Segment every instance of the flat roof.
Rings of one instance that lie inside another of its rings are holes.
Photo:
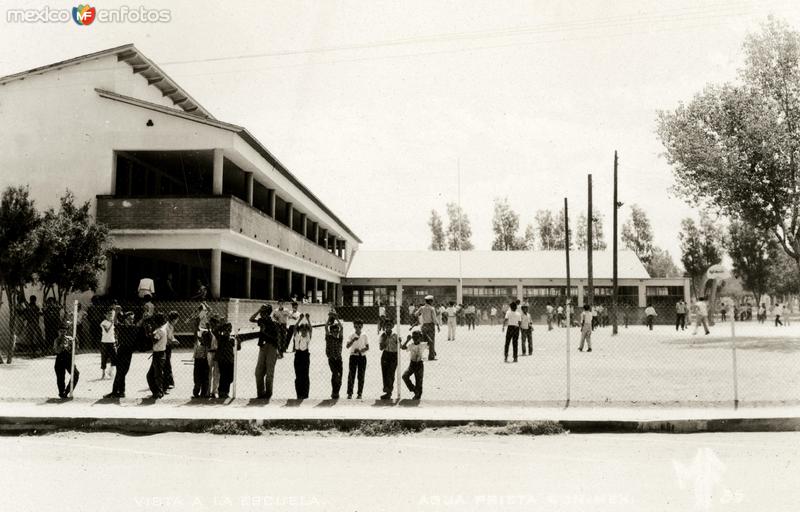
[[[345,279],[456,279],[460,277],[464,279],[566,279],[565,253],[561,251],[446,251],[380,251],[358,250],[353,255]],[[650,279],[649,274],[634,252],[626,250],[618,252],[618,279]],[[612,250],[593,252],[593,277],[599,279],[612,279]],[[586,251],[570,251],[570,273],[572,279],[586,279],[588,275]]]

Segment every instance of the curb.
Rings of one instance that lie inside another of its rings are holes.
[[[213,427],[237,422],[259,427],[301,432],[335,430],[345,432],[356,429],[364,423],[380,423],[390,421],[416,432],[431,428],[468,426],[501,427],[522,422],[515,420],[440,420],[408,419],[386,420],[362,419],[294,419],[238,420],[211,418],[206,419],[166,418],[106,418],[84,417],[20,417],[6,416],[0,418],[0,435],[35,435],[62,431],[95,432],[112,432],[133,435],[143,435],[173,432],[192,433],[202,433]],[[658,433],[673,434],[741,432],[789,432],[800,431],[800,417],[784,417],[780,418],[742,418],[707,420],[633,421],[559,420],[553,421],[572,434],[623,433]]]

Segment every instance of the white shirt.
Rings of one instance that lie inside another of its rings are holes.
[[[657,314],[655,310],[652,306],[645,308],[645,314],[648,316],[657,316]]]
[[[365,349],[368,345],[368,338],[366,334],[362,332],[360,336],[355,333],[350,336],[349,340],[355,340],[350,347],[350,355],[357,355],[356,350],[360,351]]]
[[[457,313],[457,308],[453,306],[451,306],[446,309],[446,310],[448,317],[448,321],[455,321]]]
[[[380,306],[379,309],[379,316],[385,316],[386,314],[386,309],[384,306]]]
[[[155,294],[154,283],[153,279],[149,278],[142,278],[139,283],[138,288],[138,294],[141,299],[146,295],[151,295],[151,296]]]
[[[552,315],[552,314],[554,310],[553,306],[547,304],[546,309],[548,315]]]
[[[520,316],[520,328],[523,330],[527,330],[531,325],[532,321],[530,313],[521,313]]]
[[[521,319],[521,315],[519,311],[513,311],[509,309],[506,313],[505,318],[507,325],[512,326],[519,326]]]
[[[784,306],[782,305],[777,305],[775,308],[775,315],[779,316],[783,315],[784,310]]]
[[[698,301],[696,304],[697,314],[702,317],[706,316],[708,315],[708,311],[707,304],[703,301]]]
[[[492,307],[490,311],[490,315],[492,316],[496,316],[497,312],[497,309],[493,307]]]
[[[424,350],[426,349],[428,344],[425,342],[421,342],[418,344],[416,344],[411,340],[406,347],[408,351],[410,356],[410,360],[416,362],[423,361]]]
[[[114,324],[108,320],[103,320],[101,323],[101,343],[107,343],[112,344],[116,342],[115,335]]]
[[[563,314],[564,310],[562,306],[558,306],[557,311],[558,314]]]
[[[311,337],[310,335],[306,336],[302,335],[298,332],[295,336],[295,350],[299,350],[306,351],[308,350]]]

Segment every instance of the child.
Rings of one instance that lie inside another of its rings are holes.
[[[250,322],[256,323],[259,329],[258,344],[258,354],[255,372],[257,399],[268,400],[272,397],[275,364],[278,358],[280,342],[279,328],[273,319],[272,305],[265,304],[255,313],[250,318]]]
[[[532,331],[533,331],[531,314],[528,312],[529,306],[523,304],[520,323],[520,328],[522,343],[522,355],[526,356],[526,340],[527,342],[527,355],[532,355]]]
[[[581,337],[579,351],[583,351],[584,343],[587,343],[587,352],[592,352],[591,344],[592,324],[593,314],[589,305],[584,303],[583,310],[580,317]]]
[[[503,324],[501,329],[506,332],[505,338],[504,361],[508,363],[508,357],[509,345],[513,343],[513,362],[517,363],[518,357],[518,347],[521,318],[521,314],[517,310],[517,305],[516,300],[510,303],[509,308],[506,312],[504,319]]]
[[[325,326],[326,354],[331,372],[331,399],[335,400],[339,398],[342,381],[343,369],[342,353],[343,337],[343,329],[335,311],[330,311],[328,320]]]
[[[197,326],[193,357],[193,398],[208,398],[209,370],[207,351],[210,341],[211,336],[208,330],[208,319],[203,319]]]
[[[54,368],[60,398],[65,399],[69,397],[70,389],[70,382],[64,383],[65,373],[70,373],[72,370],[72,337],[67,335],[69,329],[72,325],[68,323],[60,325],[57,337],[54,342],[54,349],[56,356]],[[71,376],[73,390],[77,385],[80,373],[76,366],[74,372]]]
[[[363,391],[365,373],[367,361],[365,353],[369,350],[368,339],[366,334],[362,334],[363,322],[357,319],[354,323],[355,333],[349,337],[346,347],[350,349],[347,396],[348,399],[352,399],[354,381],[358,376],[358,388],[357,399],[361,399]]]
[[[208,393],[208,397],[215,399],[219,391],[220,371],[216,355],[219,344],[217,337],[217,330],[221,321],[216,317],[212,317],[209,321],[209,329],[207,335],[207,359],[209,376]]]
[[[163,398],[165,389],[164,382],[164,368],[166,357],[165,353],[169,338],[168,322],[163,314],[156,314],[152,317],[158,326],[152,333],[152,340],[153,340],[151,365],[146,376],[149,388],[152,394],[152,400]]]
[[[427,347],[427,343],[423,344],[422,339],[423,337],[421,331],[415,330],[408,336],[406,340],[401,346],[402,350],[409,350],[410,359],[409,366],[403,374],[402,378],[409,390],[414,393],[413,400],[421,400],[423,390],[424,368],[424,351]],[[409,346],[409,340],[413,340],[413,344]],[[413,374],[415,382],[410,381]]]
[[[294,353],[295,385],[296,395],[298,400],[307,399],[309,394],[310,386],[309,370],[310,368],[310,359],[309,346],[312,335],[312,327],[308,312],[297,321],[294,330]]]
[[[646,319],[649,330],[653,331],[653,326],[654,318],[658,315],[652,304],[648,304],[645,310]]]
[[[380,338],[379,347],[382,352],[381,359],[381,364],[383,383],[383,390],[384,394],[380,397],[383,400],[390,400],[393,389],[398,360],[398,339],[396,334],[392,332],[393,328],[393,321],[387,320],[384,325],[385,330]]]
[[[115,346],[116,342],[115,327],[115,309],[110,309],[106,314],[104,320],[100,323],[101,333],[101,379],[106,379],[106,367],[109,367],[108,377],[113,379],[114,367],[116,364],[116,351]]]
[[[241,345],[237,337],[231,335],[232,327],[231,323],[225,322],[220,325],[216,333],[216,337],[218,341],[217,355],[216,359],[218,366],[220,375],[219,380],[219,398],[224,399],[229,398],[230,387],[234,379],[234,359],[235,355],[234,350],[241,350]]]
[[[132,356],[135,349],[136,341],[136,330],[134,313],[129,311],[123,314],[118,315],[118,322],[115,328],[115,334],[117,334],[118,347],[116,353],[116,362],[117,372],[113,382],[112,392],[104,397],[107,398],[125,398],[125,380],[130,367]]]

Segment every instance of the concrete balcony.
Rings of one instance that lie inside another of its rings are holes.
[[[236,197],[232,196],[166,197],[131,197],[97,196],[97,221],[104,224],[113,231],[136,230],[228,230],[269,246],[285,254],[323,267],[340,275],[345,275],[347,263],[340,258]],[[270,251],[265,250],[262,263],[270,263]]]

